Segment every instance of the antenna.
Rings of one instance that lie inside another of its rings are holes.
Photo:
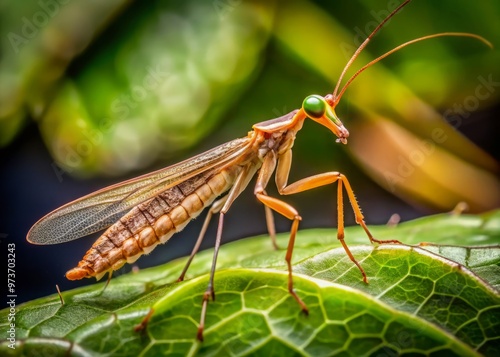
[[[357,49],[354,54],[353,54],[344,68],[338,80],[333,93],[333,98],[334,104],[338,103],[337,97],[337,93],[340,84],[345,74],[352,64],[369,42],[381,28],[383,26],[398,12],[412,0],[407,0],[399,6],[388,15],[369,35],[365,40]]]
[[[397,46],[391,50],[371,61],[359,69],[346,83],[342,88],[338,95],[334,99],[334,103],[338,103],[343,94],[351,83],[358,75],[371,66],[381,60],[393,53],[405,47],[414,43],[434,38],[441,37],[469,37],[477,39],[487,45],[488,47],[493,48],[493,45],[489,41],[482,37],[478,35],[469,33],[451,32],[446,32],[444,33],[440,33],[429,35],[414,39]]]
[[[347,71],[351,65],[368,43],[386,22],[411,1],[412,0],[407,0],[394,10],[378,25],[358,48],[349,60],[343,70],[335,87],[333,94],[333,108],[337,104],[348,87],[358,75],[371,66],[395,52],[409,45],[422,41],[439,37],[469,37],[474,38],[482,42],[492,49],[493,45],[486,39],[478,35],[469,33],[451,32],[438,33],[417,38],[406,42],[396,47],[373,60],[359,69],[346,83],[338,93],[338,90],[341,82]]]

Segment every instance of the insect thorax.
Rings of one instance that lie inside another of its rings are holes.
[[[258,154],[259,158],[262,160],[269,151],[274,151],[278,155],[291,148],[295,139],[296,130],[291,129],[287,129],[282,131],[270,133],[264,133],[262,134],[264,138],[259,147]]]

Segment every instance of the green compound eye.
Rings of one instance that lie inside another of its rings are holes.
[[[311,95],[304,99],[302,106],[305,112],[308,116],[312,118],[317,119],[321,117],[325,114],[326,108],[326,103],[324,99],[320,96],[318,95]]]

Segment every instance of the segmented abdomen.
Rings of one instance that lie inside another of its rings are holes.
[[[153,198],[135,207],[118,221],[107,229],[96,241],[76,267],[66,273],[66,277],[70,280],[76,280],[88,277],[95,277],[99,279],[106,273],[120,268],[126,263],[133,263],[143,254],[149,253],[159,244],[168,241],[173,234],[181,230],[207,206],[211,204],[215,198],[230,188],[241,167],[236,165],[231,168],[217,172],[209,171],[193,177],[165,191]]]

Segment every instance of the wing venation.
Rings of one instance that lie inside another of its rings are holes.
[[[251,141],[246,137],[240,139],[236,139],[216,147],[203,153],[174,165],[104,188],[67,204],[46,215],[33,226],[28,233],[27,240],[32,243],[45,245],[50,244],[57,244],[77,239],[104,229],[108,227],[115,222],[128,211],[137,205],[182,182],[202,172],[227,165],[234,161],[247,151]]]

